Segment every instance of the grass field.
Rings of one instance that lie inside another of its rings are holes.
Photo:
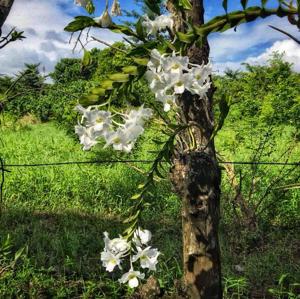
[[[9,168],[11,172],[7,173],[4,189],[4,210],[0,219],[0,238],[2,242],[10,235],[11,249],[2,250],[0,257],[0,266],[7,268],[0,275],[0,298],[127,298],[132,292],[117,282],[118,274],[107,275],[100,263],[100,253],[103,247],[102,234],[107,230],[112,236],[121,233],[125,227],[122,223],[122,219],[131,203],[129,198],[135,192],[135,187],[143,181],[143,173],[150,165],[115,164],[113,165],[77,165],[31,168]],[[221,227],[221,240],[225,296],[229,298],[263,298],[270,287],[278,288],[278,278],[285,273],[290,273],[289,282],[284,287],[284,291],[290,287],[292,282],[300,281],[299,248],[296,231],[274,231],[265,237],[263,245],[255,246],[257,236],[247,233],[238,240],[234,231],[228,231],[228,227],[222,222]],[[0,154],[8,164],[71,161],[83,161],[93,159],[109,159],[112,154],[108,149],[83,153],[77,141],[51,123],[38,124],[12,124],[9,119],[2,123],[0,134],[1,142]],[[145,213],[143,226],[154,232],[154,245],[163,253],[156,277],[167,294],[174,290],[174,280],[181,278],[181,245],[180,202],[172,192],[168,180],[159,183],[153,191],[152,204]],[[132,154],[131,158],[151,159],[151,155],[147,152],[150,148],[146,136],[136,152]],[[12,265],[15,252],[22,247],[26,247],[17,263]],[[267,294],[265,298],[288,298]],[[237,271],[237,265],[242,265],[243,271]]]

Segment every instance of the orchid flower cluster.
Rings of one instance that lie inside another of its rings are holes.
[[[144,124],[152,115],[152,110],[142,106],[137,110],[132,110],[127,114],[120,114],[124,120],[124,124],[117,123],[113,120],[113,116],[110,111],[98,110],[98,106],[91,106],[86,109],[80,105],[76,105],[76,110],[82,114],[81,122],[75,127],[75,133],[79,136],[80,142],[83,146],[83,150],[88,150],[95,146],[102,137],[106,143],[104,147],[112,145],[115,150],[127,152],[127,153],[131,151],[137,139],[144,131]]]
[[[104,239],[105,247],[101,255],[101,259],[103,266],[109,272],[113,272],[116,266],[117,268],[122,269],[121,263],[123,262],[126,257],[129,257],[130,263],[130,270],[124,274],[122,276],[119,280],[119,282],[125,284],[127,282],[130,288],[136,288],[139,284],[139,279],[144,279],[146,274],[139,271],[135,271],[132,264],[139,263],[140,268],[144,269],[148,269],[151,271],[156,271],[156,266],[158,262],[158,256],[161,254],[158,250],[148,245],[151,239],[152,235],[150,231],[139,228],[134,232],[132,240],[128,242],[125,238],[121,237],[113,239],[109,239],[109,236],[107,232],[104,232]]]
[[[173,30],[174,25],[174,21],[171,15],[161,15],[152,20],[147,16],[149,15],[144,15],[143,18],[142,26],[144,27],[147,32],[147,34],[148,36],[153,35],[155,35],[160,31],[166,30],[168,28],[172,30]]]
[[[211,85],[210,78],[212,71],[212,66],[210,63],[206,64],[198,65],[190,63],[188,56],[176,56],[175,51],[170,57],[166,54],[161,55],[157,49],[151,50],[151,57],[148,63],[148,70],[146,73],[146,77],[149,83],[150,88],[155,95],[157,101],[162,102],[164,106],[164,111],[169,111],[174,104],[175,106],[177,96],[183,94],[186,89],[193,94],[204,97],[208,91]]]

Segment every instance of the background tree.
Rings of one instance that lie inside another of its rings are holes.
[[[0,37],[2,32],[1,30],[4,23],[9,13],[14,2],[14,0],[1,0],[0,3]]]

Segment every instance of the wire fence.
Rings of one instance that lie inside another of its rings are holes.
[[[0,213],[3,205],[3,193],[5,178],[6,173],[12,172],[7,168],[31,168],[48,167],[61,166],[84,165],[94,165],[115,164],[139,163],[144,164],[151,164],[155,162],[151,160],[100,160],[78,161],[67,161],[59,162],[43,163],[21,164],[6,164],[3,158],[0,157],[0,171],[1,175],[0,188]],[[217,163],[221,164],[244,165],[254,165],[259,166],[257,165],[278,166],[293,166],[295,167],[300,166],[300,162],[274,162],[252,161],[220,161]],[[166,161],[162,161],[162,163],[169,163]]]
[[[16,168],[39,167],[62,166],[73,165],[77,165],[108,164],[137,163],[146,164],[150,164],[155,162],[152,160],[100,160],[78,161],[73,161],[53,162],[49,163],[17,164],[4,164],[4,160],[0,158],[1,162],[1,170],[4,168]],[[258,165],[279,166],[300,166],[300,162],[274,162],[252,161],[220,161],[217,163],[222,164],[245,165]],[[163,163],[169,163],[166,161],[160,161]]]

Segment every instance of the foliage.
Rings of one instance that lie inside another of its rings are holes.
[[[224,293],[223,293],[226,298],[233,298],[240,299],[245,298],[247,294],[248,284],[247,280],[243,277],[238,278],[230,277],[225,277],[224,282]]]
[[[75,59],[65,58],[58,62],[54,70],[50,75],[54,82],[52,84],[44,83],[44,78],[39,74],[38,65],[26,65],[24,70],[15,78],[9,77],[0,77],[1,86],[0,94],[5,92],[10,89],[4,110],[17,117],[21,117],[29,113],[35,115],[44,122],[50,119],[55,119],[57,123],[66,127],[72,132],[77,116],[74,108],[78,100],[88,91],[97,89],[111,72],[117,72],[123,67],[129,64],[129,60],[126,56],[126,52],[115,50],[119,48],[125,51],[127,49],[123,43],[115,43],[112,48],[107,48],[100,51],[95,49],[91,51],[91,58],[92,62],[87,66],[83,66],[81,59]],[[129,97],[124,90],[119,92],[118,99],[115,103],[115,107],[123,107],[127,104],[138,106],[142,103],[148,102],[152,98],[147,85],[143,80],[132,84],[132,92]]]
[[[28,113],[34,113],[37,111],[37,107],[39,95],[43,94],[44,83],[44,79],[41,75],[39,69],[39,64],[25,64],[25,69],[18,74],[16,78],[11,78],[12,84],[8,89],[4,103],[6,105],[6,109],[16,116],[22,116]]]
[[[290,124],[296,127],[300,126],[299,120],[300,108],[299,102],[300,88],[300,74],[292,72],[291,64],[283,61],[282,54],[274,53],[267,66],[253,65],[246,64],[246,72],[229,73],[223,77],[216,78],[216,84],[218,88],[216,95],[216,101],[220,101],[223,95],[227,96],[230,106],[230,122],[238,120],[242,115],[244,119],[250,119],[257,123],[263,122],[267,125],[278,124]]]
[[[297,293],[300,289],[300,284],[298,283],[294,283],[290,282],[291,278],[289,274],[283,274],[279,279],[277,288],[272,289],[274,288],[269,289],[269,292],[273,295],[275,299],[281,299],[285,298],[290,299],[299,299],[300,297],[299,292],[297,295]]]
[[[95,60],[94,63],[89,63],[91,64],[87,67],[83,67],[82,63],[80,59],[72,58],[62,58],[55,66],[55,70],[50,75],[50,76],[53,80],[55,84],[67,84],[80,80],[89,80],[95,71],[97,64]]]
[[[12,42],[13,42],[27,38],[23,35],[24,31],[17,31],[16,28],[12,28],[5,36],[2,36],[1,27],[0,29],[0,50],[2,49]]]
[[[300,92],[299,83],[300,75],[291,71],[291,65],[283,60],[281,55],[275,53],[266,66],[256,65],[246,65],[245,71],[234,71],[227,70],[224,76],[219,76],[214,79],[217,89],[215,96],[216,102],[214,109],[218,120],[222,115],[221,104],[224,99],[230,108],[229,113],[216,139],[216,145],[220,160],[264,162],[297,162],[299,154],[299,99]],[[295,215],[300,215],[299,196],[299,190],[295,188],[290,190],[276,188],[281,186],[290,185],[298,181],[298,166],[287,166],[253,165],[252,167],[240,165],[224,165],[223,196],[224,221],[229,225],[234,224],[252,230],[259,229],[268,230],[274,225],[292,227],[300,223],[300,218]]]

